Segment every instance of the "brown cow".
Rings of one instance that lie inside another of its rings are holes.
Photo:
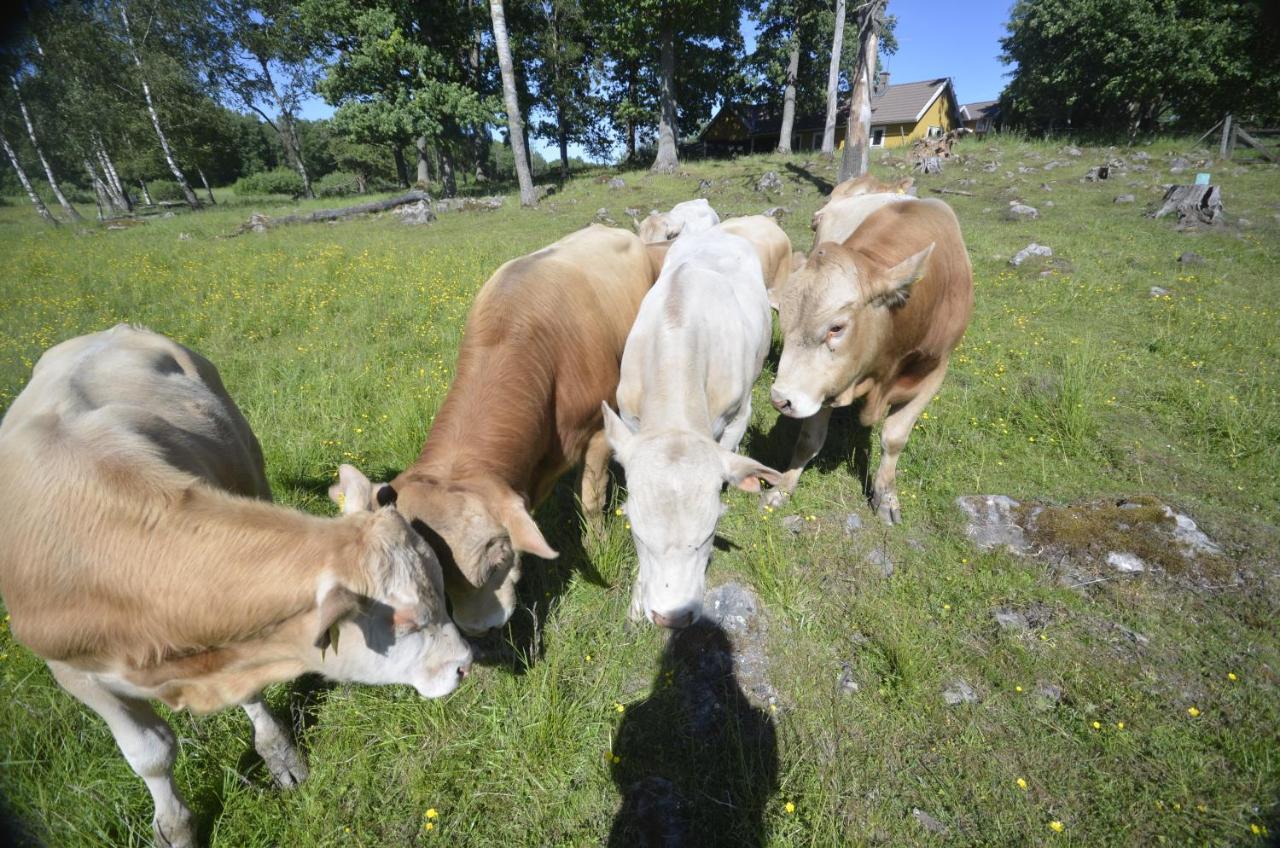
[[[111,330],[69,340],[47,351],[0,424],[0,488],[18,494],[0,514],[0,587],[16,639],[44,658],[61,686],[104,718],[131,768],[146,781],[155,802],[154,832],[163,846],[193,845],[192,817],[172,779],[177,738],[147,699],[203,713],[240,703],[254,724],[255,745],[279,785],[292,787],[307,771],[285,728],[269,713],[258,694],[264,686],[315,671],[337,680],[411,684],[425,697],[451,692],[470,667],[471,651],[448,618],[439,566],[429,547],[392,507],[368,511],[372,486],[358,471],[344,465],[340,486],[348,503],[341,519],[311,516],[270,503],[260,446],[208,360],[158,334],[121,325]]]
[[[455,622],[467,633],[480,634],[505,623],[514,609],[520,552],[550,559],[557,556],[529,514],[564,472],[583,462],[582,503],[589,520],[597,520],[604,500],[609,448],[603,430],[602,401],[614,402],[623,347],[642,299],[659,274],[666,245],[645,246],[635,234],[594,224],[532,254],[506,263],[484,284],[471,310],[461,344],[454,383],[433,423],[419,459],[391,481],[399,508],[427,536],[441,557]]]
[[[849,198],[877,194],[888,194],[901,195],[913,193],[914,178],[907,177],[887,182],[879,180],[868,173],[842,182],[835,186],[823,206],[815,212],[811,220],[811,230],[817,231],[823,216],[830,205]]]
[[[972,270],[955,215],[946,204],[934,199],[896,203],[875,211],[845,243],[821,243],[774,297],[785,341],[770,399],[785,416],[806,419],[782,485],[771,491],[769,503],[780,503],[795,487],[802,470],[824,443],[831,409],[864,398],[860,419],[865,427],[882,421],[882,460],[874,481],[873,507],[889,524],[901,521],[895,482],[897,460],[920,413],[940,388],[951,353],[967,329],[973,302]]]
[[[722,231],[742,237],[752,244],[759,256],[764,273],[765,288],[771,290],[784,284],[791,270],[793,257],[790,239],[773,218],[762,215],[729,218],[718,225]]]

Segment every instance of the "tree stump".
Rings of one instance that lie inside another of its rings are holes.
[[[918,160],[914,166],[914,170],[923,174],[934,174],[941,173],[942,169],[942,159],[938,156],[926,156]]]
[[[1177,214],[1179,223],[1206,224],[1216,224],[1224,213],[1219,186],[1209,185],[1172,185],[1165,193],[1161,207],[1151,214],[1153,218],[1160,218],[1173,213]]]

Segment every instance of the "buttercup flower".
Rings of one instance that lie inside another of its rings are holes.
[[[795,812],[796,807],[794,803],[789,801],[784,806],[785,811],[789,816]]]
[[[1054,820],[1048,823],[1048,827],[1056,833],[1061,833],[1064,829],[1064,824],[1058,820]]]
[[[1017,787],[1025,792],[1028,788],[1028,783],[1024,778],[1020,777],[1016,781]]]

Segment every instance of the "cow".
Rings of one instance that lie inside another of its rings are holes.
[[[719,217],[706,199],[700,198],[676,204],[669,212],[663,213],[653,209],[648,217],[637,225],[638,236],[644,243],[656,243],[674,239],[684,233],[692,235],[706,230],[720,223]]]
[[[881,194],[900,195],[914,195],[914,178],[908,177],[889,182],[881,181],[869,174],[863,175],[846,180],[835,186],[826,200],[824,206],[814,213],[811,222],[811,229],[817,231],[823,217],[831,205],[850,198]]]
[[[882,459],[873,483],[873,508],[888,524],[902,521],[896,489],[896,464],[916,420],[942,383],[950,356],[967,328],[973,305],[972,270],[956,217],[948,205],[932,199],[893,203],[875,212],[843,243],[821,242],[781,290],[770,294],[778,313],[784,341],[776,378],[771,389],[771,402],[783,415],[804,420],[794,452],[781,484],[766,495],[766,505],[777,506],[795,487],[801,472],[825,441],[831,409],[863,399],[860,421],[866,428],[882,421]]]
[[[854,196],[828,202],[815,216],[814,247],[824,242],[843,243],[871,214],[888,205],[914,199],[910,195],[895,193],[874,193]]]
[[[774,219],[763,214],[726,219],[717,228],[726,233],[742,237],[752,244],[756,251],[764,274],[764,282],[767,289],[771,290],[784,284],[791,270],[793,258],[791,241]]]
[[[41,356],[28,383],[0,423],[0,487],[21,494],[0,515],[0,588],[15,638],[45,660],[58,684],[104,719],[129,765],[146,782],[154,801],[153,831],[159,845],[193,846],[192,815],[172,779],[177,738],[148,701],[201,713],[241,704],[253,723],[255,746],[281,787],[296,785],[308,772],[287,731],[268,711],[258,693],[267,685],[313,671],[339,681],[409,684],[425,697],[444,696],[469,672],[472,652],[448,618],[439,564],[428,546],[392,506],[369,510],[371,483],[354,468],[343,466],[337,491],[345,495],[345,514],[336,518],[315,517],[271,503],[260,445],[209,361],[162,335],[124,325],[61,343]]]
[[[629,614],[669,628],[682,628],[698,618],[716,524],[723,511],[719,493],[726,482],[751,492],[759,492],[759,478],[778,483],[781,474],[736,452],[751,417],[751,391],[772,341],[772,322],[763,271],[754,245],[728,231],[728,222],[703,233],[680,236],[669,250],[660,278],[645,298],[626,342],[616,399],[621,417],[603,403],[607,440],[625,472],[628,495],[625,507],[640,562]]]
[[[481,635],[506,623],[513,611],[522,553],[550,560],[557,556],[530,515],[565,471],[582,463],[582,505],[589,523],[598,526],[605,495],[609,452],[600,405],[615,395],[624,343],[641,302],[659,273],[667,245],[645,246],[634,233],[593,224],[541,250],[502,265],[480,290],[465,325],[454,381],[434,421],[418,459],[388,483],[399,508],[430,541],[441,558],[454,621],[469,635]]]

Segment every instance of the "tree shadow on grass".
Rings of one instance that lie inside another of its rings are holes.
[[[670,636],[651,693],[640,702],[627,706],[611,747],[611,775],[623,800],[609,835],[608,848],[680,848],[698,846],[731,846],[745,848],[766,845],[765,809],[777,786],[778,764],[776,729],[768,713],[751,705],[738,684],[731,643],[725,632],[713,623],[702,621]]]
[[[829,195],[834,188],[833,184],[812,172],[793,163],[787,162],[784,167],[792,174],[811,183],[822,195]]]

